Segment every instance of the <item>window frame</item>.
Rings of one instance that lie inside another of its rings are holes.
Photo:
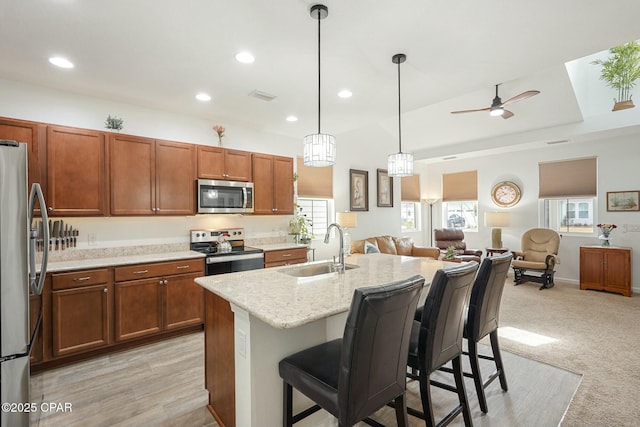
[[[566,236],[595,236],[598,234],[597,225],[597,197],[557,197],[553,198],[543,198],[539,199],[539,227],[548,228]],[[581,203],[591,204],[590,208],[592,215],[586,218],[581,218],[579,207]],[[554,208],[549,203],[556,203],[557,207],[555,208],[560,216],[554,220],[560,225],[556,226],[552,223],[550,211]],[[577,223],[585,222],[591,218],[590,230],[580,231],[575,231],[583,226]],[[574,205],[574,217],[569,219],[569,205]],[[567,219],[577,224],[575,225],[571,224],[567,224]],[[560,212],[563,201],[565,207],[564,211]]]

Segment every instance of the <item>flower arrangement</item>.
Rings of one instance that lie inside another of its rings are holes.
[[[617,225],[613,224],[601,223],[602,224],[597,224],[597,228],[598,226],[603,234],[599,236],[599,239],[603,241],[602,246],[608,246],[610,245],[609,240],[610,233],[615,229],[617,228]]]
[[[219,125],[215,125],[214,127],[213,125],[213,130],[217,133],[219,140],[219,145],[222,146],[222,139],[226,130],[223,126]]]
[[[289,222],[289,230],[290,234],[294,235],[297,243],[302,243],[309,244],[311,237],[309,234],[309,227],[313,225],[310,220],[302,212],[302,207],[297,207],[297,211],[294,215]]]

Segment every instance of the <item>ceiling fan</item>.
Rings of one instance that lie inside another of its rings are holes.
[[[498,94],[498,88],[499,84],[495,84],[496,94],[492,102],[491,106],[478,109],[454,111],[450,114],[456,114],[473,112],[488,111],[491,116],[502,116],[503,119],[507,119],[513,116],[513,112],[504,109],[503,107],[539,94],[541,92],[537,90],[531,90],[523,92],[503,102],[502,101]]]

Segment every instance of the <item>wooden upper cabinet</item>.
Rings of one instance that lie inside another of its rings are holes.
[[[111,185],[111,215],[192,215],[195,211],[195,176],[196,153],[194,145],[125,135],[112,134],[109,141]]]
[[[156,140],[156,213],[167,215],[192,215],[195,211],[196,151],[195,145],[190,144]]]
[[[252,165],[251,152],[199,145],[197,149],[197,176],[201,179],[243,181],[248,182],[252,180]]]
[[[293,158],[277,156],[264,154],[254,153],[253,158],[254,192],[254,214],[280,214],[284,215],[293,214]]]
[[[28,146],[28,181],[29,191],[32,183],[37,182],[41,184],[46,195],[46,188],[42,178],[45,178],[41,171],[42,165],[40,161],[40,149],[44,146],[44,142],[46,135],[46,125],[34,122],[0,118],[0,139],[13,140],[26,143]]]
[[[53,126],[48,126],[47,131],[46,151],[47,165],[47,194],[46,199],[49,215],[54,216],[99,216],[108,214],[107,202],[107,194],[108,182],[106,174],[106,160],[107,152],[104,132],[73,128]]]

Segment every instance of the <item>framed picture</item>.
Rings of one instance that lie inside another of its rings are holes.
[[[607,211],[640,211],[640,191],[622,191],[620,192],[607,192]]]
[[[389,177],[387,170],[383,169],[377,169],[377,207],[393,207],[393,177]]]
[[[368,211],[368,171],[350,169],[350,211]]]

